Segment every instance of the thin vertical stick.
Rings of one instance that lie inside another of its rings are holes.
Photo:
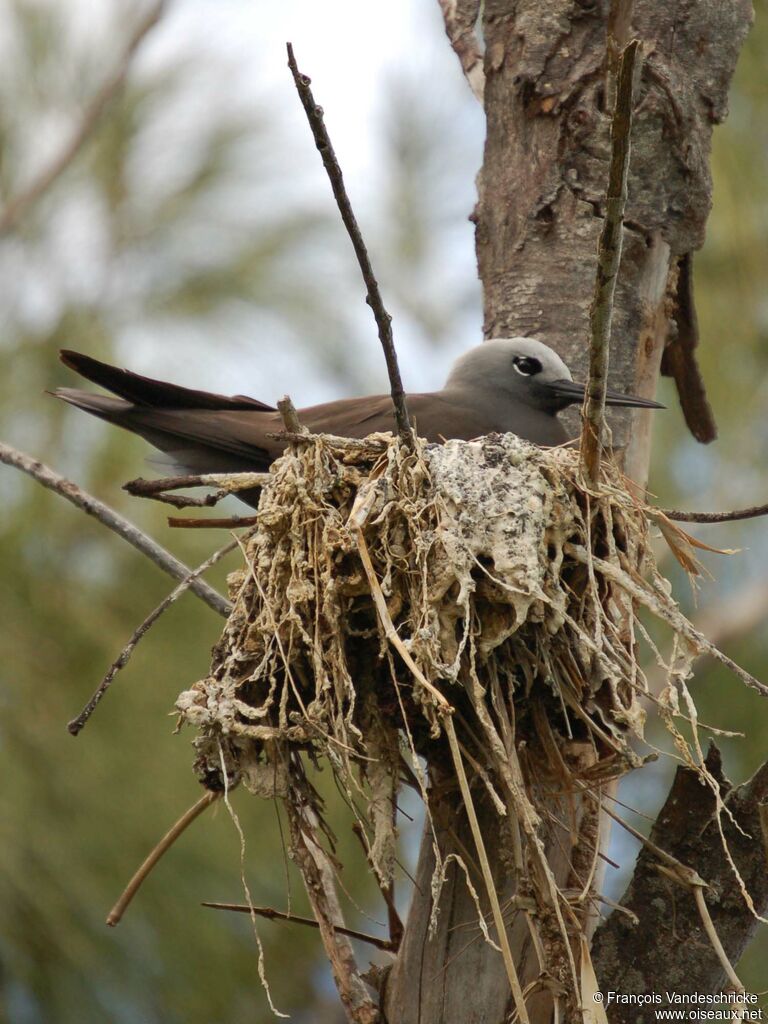
[[[362,235],[345,188],[342,172],[323,119],[323,111],[315,102],[310,86],[311,80],[300,72],[297,66],[291,43],[287,43],[288,63],[317,148],[320,153],[343,222],[353,246],[367,290],[366,301],[373,311],[386,362],[397,428],[401,437],[406,444],[412,447],[413,440],[391,327],[391,317],[385,308]]]
[[[606,200],[606,213],[599,241],[594,296],[590,311],[591,332],[589,378],[582,418],[581,447],[582,463],[588,484],[595,488],[599,478],[601,453],[605,428],[605,397],[608,370],[612,315],[616,281],[621,259],[623,218],[626,204],[636,60],[640,44],[638,40],[633,40],[623,49],[619,63],[615,106],[611,130],[612,151]]]
[[[308,897],[317,921],[321,937],[339,994],[349,1020],[355,1024],[379,1024],[381,1018],[377,1008],[367,990],[359,972],[352,946],[346,933],[334,881],[332,865],[317,836],[313,810],[294,792],[284,802],[289,823],[291,840],[291,856],[300,871]]]

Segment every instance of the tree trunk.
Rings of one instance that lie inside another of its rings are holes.
[[[475,215],[478,264],[484,291],[484,337],[535,336],[557,349],[579,379],[587,375],[589,317],[607,177],[610,115],[606,98],[607,4],[590,0],[485,0],[483,12],[487,138]],[[635,111],[622,266],[616,294],[611,355],[611,385],[651,397],[667,346],[666,370],[675,377],[689,424],[702,439],[711,439],[711,418],[694,363],[695,321],[690,301],[690,254],[701,245],[712,196],[708,163],[712,126],[725,117],[729,83],[753,14],[748,0],[685,0],[671,5],[644,0],[633,5],[616,3],[611,16],[619,42],[639,36],[646,56]],[[422,842],[415,893],[401,950],[386,985],[383,1003],[388,1024],[503,1024],[512,1006],[501,956],[472,929],[459,926],[477,921],[476,909],[455,861],[449,867],[432,936],[428,937],[432,904],[430,886],[434,860],[430,835]],[[624,448],[624,469],[641,488],[646,483],[652,416],[644,411],[623,411],[611,417],[614,447]],[[600,824],[571,806],[570,829],[552,834],[549,846],[558,883],[567,884],[567,859],[575,860]],[[500,833],[498,815],[488,809],[486,841],[502,900],[515,896],[515,879],[507,837]],[[474,850],[466,820],[459,812],[450,818],[450,797],[439,798],[446,820],[436,822],[443,854]],[[523,915],[517,915],[509,933],[523,985],[539,973]],[[529,1002],[531,1024],[550,1024],[553,1005],[544,993]]]

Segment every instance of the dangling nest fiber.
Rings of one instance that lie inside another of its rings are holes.
[[[649,699],[661,708],[689,765],[702,763],[672,722],[682,693],[688,718],[695,718],[685,684],[695,657],[703,651],[718,654],[681,615],[656,567],[648,536],[652,512],[632,495],[614,466],[604,465],[599,491],[591,494],[582,481],[576,449],[541,449],[510,435],[407,449],[385,434],[358,441],[318,436],[297,442],[275,465],[260,502],[258,524],[243,546],[246,568],[230,577],[234,609],[216,648],[210,676],[179,696],[181,718],[198,729],[198,770],[209,785],[221,784],[221,770],[261,794],[288,797],[297,785],[307,798],[302,753],[326,759],[362,811],[370,858],[381,881],[391,880],[395,851],[393,808],[402,778],[427,790],[422,764],[445,777],[456,763],[445,741],[447,705],[463,763],[501,817],[516,817],[533,858],[542,851],[546,796],[555,787],[585,793],[643,763],[636,751]],[[652,696],[637,663],[636,634],[651,641],[637,617],[642,606],[672,629],[672,656],[663,662],[668,684],[660,696]],[[533,895],[552,881],[532,871]],[[674,526],[661,522],[674,544]]]

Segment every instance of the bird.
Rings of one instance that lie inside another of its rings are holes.
[[[263,471],[282,453],[287,442],[278,436],[284,430],[281,415],[274,407],[244,395],[224,396],[145,377],[71,350],[61,350],[61,361],[81,376],[111,392],[110,396],[62,386],[52,393],[69,404],[139,435],[164,454],[164,461],[175,473],[188,474]],[[407,395],[408,411],[418,435],[433,443],[453,439],[470,440],[491,433],[512,433],[539,446],[559,446],[570,439],[557,413],[584,399],[585,385],[574,382],[568,366],[553,349],[534,337],[492,338],[466,351],[454,363],[441,391]],[[388,394],[333,401],[297,410],[300,423],[312,432],[355,438],[394,429],[393,404]],[[605,404],[634,408],[664,408],[654,401],[608,389]],[[240,492],[241,498],[255,507],[258,503],[257,491]]]

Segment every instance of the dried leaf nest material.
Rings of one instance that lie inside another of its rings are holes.
[[[454,813],[440,794],[459,790],[471,822],[478,798],[498,817],[518,896],[536,904],[538,925],[529,920],[550,952],[548,974],[574,994],[581,988],[569,936],[585,922],[595,877],[597,824],[604,783],[639,765],[646,704],[655,702],[681,756],[712,787],[698,739],[695,707],[685,684],[696,656],[704,651],[721,659],[750,685],[766,689],[717,651],[680,613],[652,556],[650,528],[662,515],[633,498],[618,470],[604,462],[597,492],[584,486],[576,449],[541,449],[510,435],[406,448],[386,434],[357,441],[321,436],[301,437],[275,465],[261,495],[257,524],[242,545],[246,567],[229,578],[233,610],[214,653],[211,673],[176,701],[182,720],[197,728],[197,773],[213,789],[239,781],[256,794],[283,798],[290,819],[311,820],[333,844],[301,755],[326,759],[349,799],[372,866],[386,892],[393,878],[396,838],[394,809],[401,781],[420,787],[435,838],[434,908],[447,865],[437,838],[439,821]],[[668,681],[660,697],[652,696],[638,663],[636,634],[650,646]],[[643,608],[672,630],[671,653],[665,661],[637,616]],[[662,517],[665,538],[689,572],[696,569],[690,537]],[[548,855],[578,832],[587,836],[566,854],[571,873],[566,885],[556,884]],[[503,912],[485,861],[481,831],[472,830],[497,927]],[[513,993],[519,984],[505,948]],[[479,925],[490,942],[474,887]],[[680,730],[681,719],[690,724],[691,741]]]
[[[511,435],[419,446],[413,454],[382,434],[360,442],[318,436],[296,445],[276,463],[261,498],[257,527],[243,548],[247,567],[230,579],[234,609],[215,652],[211,675],[178,697],[182,719],[199,729],[203,769],[216,773],[223,738],[233,771],[260,792],[275,790],[274,744],[329,754],[336,766],[383,764],[396,782],[404,740],[421,753],[433,750],[441,729],[441,696],[460,713],[459,728],[466,750],[487,767],[487,749],[462,722],[473,718],[473,682],[493,678],[509,707],[519,740],[531,732],[531,757],[540,751],[548,762],[564,738],[586,741],[594,750],[587,776],[616,775],[639,762],[631,740],[642,736],[646,685],[635,661],[636,611],[643,604],[673,628],[676,638],[669,674],[672,693],[689,673],[692,660],[706,645],[681,616],[652,560],[647,510],[627,491],[617,470],[605,469],[599,494],[590,494],[582,484],[575,449],[539,449]],[[373,817],[392,786],[380,779],[373,785]],[[542,739],[540,719],[543,712],[550,735]]]

